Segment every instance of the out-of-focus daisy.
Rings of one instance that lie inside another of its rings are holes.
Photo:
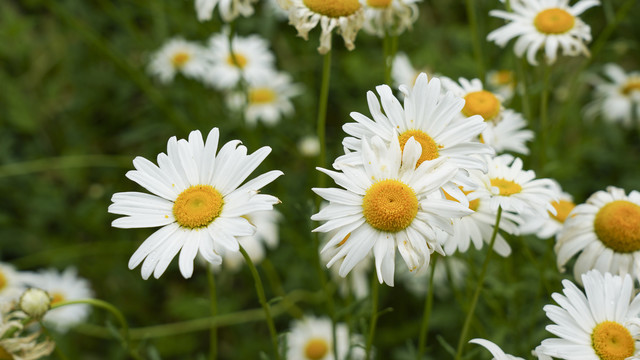
[[[500,70],[492,70],[488,72],[486,80],[489,87],[505,101],[507,101],[512,98],[516,84],[513,71],[504,69]]]
[[[48,338],[42,339],[40,331],[26,333],[24,330],[24,326],[22,322],[26,319],[27,315],[21,311],[14,311],[13,307],[13,303],[2,301],[0,305],[0,358],[5,359],[36,360],[51,354],[55,348],[55,343]],[[8,334],[11,330],[12,335]]]
[[[358,32],[363,25],[364,19],[364,14],[363,7],[358,0],[342,0],[338,1],[332,0],[290,0],[291,5],[289,8],[289,22],[298,30],[298,35],[308,41],[308,32],[320,23],[322,30],[320,37],[320,45],[317,50],[321,55],[326,53],[332,48],[332,31],[337,28],[337,31],[342,37],[348,50],[353,50],[355,47],[354,42]]]
[[[481,198],[488,197],[489,204],[492,210],[497,210],[499,206],[504,210],[514,212],[519,215],[528,214],[536,214],[545,217],[557,213],[551,202],[556,199],[556,193],[553,189],[553,182],[549,179],[536,179],[534,170],[523,170],[522,159],[506,154],[487,160],[489,169],[487,173],[474,172],[477,183],[482,184],[474,192],[477,197]]]
[[[585,289],[584,293],[570,281],[563,280],[563,294],[555,293],[551,295],[558,305],[547,305],[543,308],[548,317],[554,324],[546,326],[546,330],[559,337],[546,339],[536,349],[536,353],[561,359],[576,360],[611,360],[636,359],[640,354],[640,345],[637,341],[640,337],[640,328],[630,325],[630,321],[637,318],[640,308],[640,295],[634,295],[633,282],[630,276],[614,276],[608,273],[602,274],[595,270],[582,275],[582,281]]]
[[[247,85],[246,94],[242,93],[232,93],[228,95],[227,102],[230,107],[236,110],[244,109],[246,121],[250,126],[254,126],[259,121],[271,126],[277,124],[283,116],[291,116],[294,112],[294,108],[291,102],[291,98],[300,94],[302,90],[299,85],[292,83],[291,77],[288,74],[280,72],[267,72],[258,77],[254,77],[250,78]]]
[[[556,210],[556,214],[552,214],[548,217],[532,216],[526,216],[520,228],[521,234],[534,234],[541,239],[545,239],[555,237],[562,229],[566,220],[571,212],[576,206],[573,201],[573,197],[569,193],[563,192],[559,184],[554,181],[553,189],[556,193],[558,199],[553,201],[551,204]]]
[[[17,300],[25,289],[24,276],[16,270],[12,265],[5,263],[0,263],[0,302],[9,302],[15,300]]]
[[[640,279],[640,193],[636,191],[631,191],[628,196],[623,189],[610,186],[606,191],[599,191],[591,195],[584,204],[576,205],[557,238],[556,249],[558,266],[562,269],[572,256],[579,254],[574,267],[574,273],[576,278],[591,269],[623,275],[630,274],[636,279]]]
[[[494,360],[525,360],[522,358],[513,356],[505,353],[499,346],[492,342],[485,339],[476,338],[469,341],[469,343],[472,343],[480,345],[487,349],[494,356]]]
[[[450,295],[452,288],[460,288],[464,286],[465,281],[468,270],[466,262],[454,256],[445,256],[438,259],[435,265],[435,270],[433,284],[435,290],[434,295],[440,298],[443,298]],[[422,267],[419,271],[399,270],[399,278],[404,284],[407,289],[417,297],[423,298],[428,291],[430,278],[433,265]]]
[[[197,14],[198,20],[201,21],[211,20],[214,9],[218,6],[221,18],[226,22],[230,22],[241,15],[245,17],[251,16],[254,12],[253,3],[257,3],[257,0],[195,0],[195,7]]]
[[[205,82],[217,89],[224,90],[231,89],[237,86],[239,82],[242,78],[249,82],[264,77],[264,74],[272,72],[274,68],[274,56],[270,50],[268,42],[264,39],[256,35],[246,37],[234,36],[232,41],[233,53],[233,57],[230,48],[228,35],[224,32],[212,36],[209,40],[209,51],[211,59],[213,63],[206,74],[205,78]]]
[[[208,61],[203,47],[195,43],[187,41],[181,38],[173,38],[168,41],[157,51],[152,55],[148,70],[163,83],[170,83],[178,72],[187,77],[199,80],[206,74],[209,67]]]
[[[318,155],[320,151],[320,145],[318,137],[314,135],[308,135],[302,137],[299,141],[297,147],[300,154],[306,157],[314,157]]]
[[[268,0],[267,9],[272,12],[277,19],[282,20],[288,19],[288,10],[291,5],[291,0]]]
[[[413,23],[417,20],[419,13],[418,6],[415,4],[421,0],[365,0],[366,5],[364,10],[365,18],[363,29],[369,33],[380,37],[384,37],[386,33],[392,35],[398,35],[411,28]]]
[[[570,7],[567,0],[511,0],[510,5],[513,11],[494,10],[490,11],[490,15],[507,20],[507,24],[489,33],[486,39],[494,42],[502,48],[512,39],[517,38],[514,48],[514,53],[520,58],[526,53],[528,62],[533,65],[537,65],[536,55],[539,49],[543,48],[545,59],[548,64],[554,63],[557,57],[558,49],[562,49],[563,55],[576,56],[582,54],[589,55],[589,51],[585,44],[591,41],[590,27],[581,20],[578,16],[591,7],[599,5],[599,0],[580,0]]]
[[[447,164],[444,158],[417,164],[422,152],[419,144],[413,137],[409,138],[402,151],[397,135],[393,135],[389,144],[377,136],[369,140],[363,138],[360,165],[343,165],[340,172],[318,168],[345,189],[329,188],[313,188],[314,192],[331,203],[312,216],[312,220],[327,221],[313,231],[326,232],[336,230],[335,235],[326,243],[325,250],[343,242],[338,252],[326,266],[330,266],[344,257],[339,274],[344,276],[373,249],[378,280],[393,287],[394,279],[396,246],[410,269],[416,270],[429,262],[430,255],[434,250],[443,253],[433,228],[451,232],[451,218],[464,216],[472,211],[456,202],[440,198],[439,189],[456,175],[458,169]]]
[[[501,153],[508,151],[526,155],[529,154],[529,149],[526,144],[534,138],[534,132],[526,128],[528,124],[521,114],[509,109],[504,109],[496,122],[490,122],[481,135],[482,142],[492,147],[497,153]]]
[[[632,126],[634,122],[634,113],[636,122],[640,121],[640,73],[638,71],[627,73],[617,64],[610,63],[605,65],[604,72],[606,79],[597,77],[593,80],[595,87],[595,99],[587,108],[587,115],[594,118],[598,113],[606,120],[612,122],[618,122],[628,127]]]
[[[213,128],[204,142],[200,131],[191,132],[188,140],[173,137],[168,140],[167,153],[160,153],[157,158],[158,166],[143,157],[136,157],[133,162],[136,169],[128,172],[126,176],[154,194],[130,192],[115,193],[112,198],[113,204],[109,206],[109,212],[126,216],[113,220],[112,226],[123,228],[162,227],[146,239],[129,260],[129,268],[133,269],[144,261],[141,272],[145,280],[153,273],[155,278],[159,278],[179,251],[179,268],[184,278],[190,278],[193,272],[193,260],[198,252],[211,264],[220,264],[222,259],[215,249],[223,248],[227,251],[239,251],[237,237],[254,235],[255,228],[244,216],[255,211],[270,210],[280,201],[272,196],[258,193],[260,189],[282,175],[281,171],[273,170],[244,183],[251,173],[255,170],[271,151],[270,147],[262,147],[252,154],[247,156],[247,148],[241,145],[239,140],[233,140],[223,145],[218,152],[219,132],[217,128]]]
[[[425,67],[418,69],[414,68],[408,56],[403,52],[398,52],[394,58],[392,65],[391,74],[394,86],[397,87],[404,85],[408,87],[413,87],[420,73],[430,73],[429,69]]]
[[[78,276],[75,268],[71,267],[66,269],[61,273],[54,269],[43,271],[37,273],[29,274],[26,278],[26,282],[31,286],[42,289],[48,292],[51,297],[51,305],[66,301],[91,298],[93,295],[89,281]],[[53,309],[48,311],[44,317],[45,323],[50,325],[60,332],[65,332],[70,328],[86,320],[90,312],[90,307],[86,304],[74,304]]]
[[[339,269],[344,259],[338,260],[335,265],[330,268],[330,274],[332,279],[338,286],[338,290],[343,297],[347,297],[350,293],[357,299],[363,299],[369,295],[369,288],[370,280],[369,274],[374,258],[368,255],[365,259],[361,260],[346,276],[342,277],[339,273]],[[336,245],[327,248],[320,254],[321,261],[328,262],[339,252],[340,248],[348,238],[349,234],[345,239]],[[335,230],[324,235],[327,241],[331,239],[335,234]]]
[[[311,316],[307,316],[299,320],[294,320],[291,325],[291,328],[287,335],[287,359],[294,360],[335,360],[346,359],[348,355],[355,360],[363,359],[365,355],[362,336],[358,335],[349,336],[349,331],[347,325],[343,323],[336,324],[336,335],[338,359],[335,359],[333,351],[332,330],[332,324],[330,319],[325,317],[318,318]]]

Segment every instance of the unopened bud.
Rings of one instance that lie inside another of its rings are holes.
[[[42,318],[51,307],[51,298],[47,291],[37,288],[28,288],[22,295],[19,300],[19,305],[21,310],[31,317],[38,319]]]

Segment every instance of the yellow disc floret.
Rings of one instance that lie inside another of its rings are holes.
[[[224,202],[223,196],[215,189],[209,185],[196,185],[188,188],[181,193],[176,200],[173,207],[173,214],[178,224],[183,227],[192,229],[204,227],[210,224],[216,218],[220,215]]]
[[[2,271],[0,271],[0,290],[4,289],[7,286],[8,282],[6,277]]]
[[[238,67],[238,68],[242,69],[246,66],[248,61],[246,57],[240,54],[236,53],[229,55],[226,60],[229,65]]]
[[[567,32],[573,28],[575,23],[575,17],[565,10],[558,8],[551,8],[542,11],[537,14],[534,20],[534,25],[539,32],[546,34],[562,34]]]
[[[360,9],[361,6],[359,0],[303,0],[304,5],[312,11],[319,14],[334,18],[349,16],[353,14]]]
[[[631,95],[632,92],[640,92],[640,77],[633,77],[628,80],[620,90],[623,95],[627,96]]]
[[[172,56],[171,61],[172,65],[176,68],[181,68],[189,61],[191,57],[189,53],[183,52],[177,52]]]
[[[435,159],[439,157],[438,145],[436,143],[429,135],[420,130],[408,130],[399,135],[399,141],[401,149],[403,151],[407,141],[412,137],[421,145],[422,151],[421,155],[417,162],[416,167],[420,165],[422,162]]]
[[[549,215],[560,223],[564,223],[568,216],[570,212],[574,209],[576,205],[571,201],[565,200],[561,200],[557,202],[552,202],[551,204],[556,211],[556,216],[550,213]]]
[[[369,7],[382,8],[386,8],[390,6],[392,2],[392,0],[367,0],[367,4]]]
[[[594,230],[599,239],[608,247],[617,252],[626,253],[634,252],[640,249],[640,206],[634,203],[623,200],[617,200],[608,203],[600,209],[596,215],[594,222]]]
[[[51,303],[52,305],[63,301],[65,300],[65,296],[61,293],[57,292],[53,292],[52,294],[51,292]]]
[[[367,190],[363,200],[363,214],[367,222],[376,229],[388,232],[397,232],[406,228],[411,224],[418,211],[418,200],[415,193],[412,188],[397,180],[391,179],[387,179],[375,183]]]
[[[325,357],[329,351],[329,346],[326,340],[319,338],[311,338],[307,343],[305,347],[304,352],[306,359],[313,360],[317,360],[321,359]]]
[[[623,360],[633,355],[635,351],[635,341],[627,328],[616,322],[612,321],[604,321],[595,327],[591,335],[592,346],[600,360]]]
[[[491,181],[491,185],[499,188],[499,195],[504,196],[508,196],[516,194],[522,192],[522,186],[512,181],[499,178],[492,178]]]
[[[475,115],[479,115],[483,117],[485,121],[491,120],[497,116],[500,111],[501,104],[497,97],[492,93],[485,90],[470,92],[464,97],[465,101],[465,105],[461,112],[468,117]]]
[[[249,90],[248,96],[250,104],[267,104],[272,103],[277,99],[277,94],[270,88],[253,88]]]
[[[479,204],[480,199],[469,200],[469,209],[473,211],[477,211]],[[455,201],[459,203],[459,201],[449,194],[443,189],[444,190],[442,190],[447,200]],[[472,192],[470,191],[461,190],[463,189],[460,185],[460,190],[466,195],[467,195]]]

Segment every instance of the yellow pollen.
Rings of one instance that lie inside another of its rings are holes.
[[[558,202],[552,202],[551,204],[555,209],[557,213],[556,215],[548,214],[553,218],[561,223],[564,223],[568,216],[571,211],[575,208],[575,204],[573,202],[565,200],[561,200]]]
[[[0,346],[0,360],[13,360],[15,359],[13,355],[6,350],[3,346]]]
[[[476,212],[479,205],[479,199],[469,200],[469,209]],[[449,194],[443,189],[444,190],[442,190],[447,200],[455,201],[459,203],[460,202]],[[466,195],[467,195],[472,192],[470,191],[464,191],[461,186],[459,186],[460,190]]]
[[[329,350],[329,346],[326,340],[319,338],[311,338],[307,343],[305,347],[305,358],[312,360],[319,360],[325,357]]]
[[[0,270],[0,290],[4,289],[7,286],[8,282],[6,276]]]
[[[551,8],[542,11],[537,14],[534,20],[534,25],[539,32],[546,34],[562,34],[567,32],[573,28],[575,23],[575,17],[565,10],[558,8]]]
[[[633,355],[635,351],[635,342],[628,329],[616,322],[610,321],[604,321],[595,327],[591,335],[592,346],[600,360],[623,360]]]
[[[276,100],[277,96],[275,92],[270,88],[254,88],[249,90],[249,94],[248,95],[250,104],[267,104],[272,103]]]
[[[413,189],[398,180],[388,179],[374,183],[367,191],[363,199],[363,214],[367,222],[376,229],[388,232],[397,232],[406,228],[410,225],[417,214],[418,210],[418,200]]]
[[[416,167],[418,167],[422,162],[435,159],[439,157],[438,145],[436,143],[429,135],[420,130],[408,130],[399,135],[399,141],[401,149],[403,151],[407,141],[412,137],[420,144],[422,149],[422,153],[420,157],[417,162]]]
[[[190,59],[191,58],[190,54],[183,52],[179,52],[175,54],[174,54],[171,60],[172,65],[176,68],[182,68]]]
[[[58,292],[55,292],[51,294],[52,301],[51,299],[51,305],[61,302],[65,300],[65,296],[62,294]]]
[[[486,90],[482,90],[469,93],[464,97],[465,101],[465,105],[461,112],[468,117],[475,115],[479,115],[483,117],[485,121],[489,121],[498,115],[501,105],[497,97],[492,93]]]
[[[491,185],[499,188],[499,195],[504,196],[508,196],[520,193],[522,189],[521,185],[518,184],[512,181],[499,178],[492,178],[491,181]]]
[[[344,238],[337,246],[339,247],[343,245],[348,239],[350,237],[351,233],[348,233]]]
[[[624,84],[624,85],[621,90],[621,93],[626,96],[630,96],[632,92],[640,92],[640,77],[635,77],[630,79]]]
[[[235,53],[233,57],[231,54],[227,57],[227,63],[232,66],[235,66],[241,69],[242,69],[247,65],[248,61],[246,57],[240,54]],[[234,58],[235,56],[235,60],[234,62]]]
[[[367,0],[367,5],[371,7],[380,8],[385,8],[389,7],[392,1],[393,0]]]
[[[626,253],[634,252],[640,249],[640,206],[634,203],[623,200],[617,200],[609,203],[602,207],[595,216],[594,225],[595,232],[599,239],[608,247],[617,252]]]
[[[501,85],[508,85],[512,83],[513,81],[513,72],[509,70],[499,70],[494,74],[493,79],[496,84]]]
[[[359,0],[303,0],[304,5],[312,11],[319,14],[334,18],[349,16],[353,14],[360,9],[361,6]]]
[[[173,207],[173,213],[177,223],[183,227],[192,229],[204,227],[210,224],[216,218],[220,215],[224,202],[222,195],[210,185],[196,185],[188,188],[181,193],[176,200]]]

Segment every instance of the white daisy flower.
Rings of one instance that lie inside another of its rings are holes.
[[[230,50],[228,33],[223,32],[212,36],[209,40],[209,49],[212,65],[208,71],[204,79],[207,84],[219,90],[226,90],[235,88],[242,78],[249,82],[262,78],[265,73],[274,71],[274,56],[269,49],[269,43],[264,39],[256,35],[251,35],[247,37],[234,36],[232,41],[233,53],[233,57]]]
[[[623,189],[610,186],[606,191],[599,191],[591,195],[584,204],[576,205],[557,238],[555,249],[557,256],[558,267],[564,271],[564,266],[573,256],[578,255],[574,267],[574,273],[576,278],[591,269],[623,275],[630,274],[636,279],[640,279],[640,193],[632,190],[627,196]]]
[[[0,302],[10,302],[19,298],[26,288],[24,281],[24,275],[19,272],[11,265],[7,263],[0,263]]]
[[[290,0],[268,0],[268,2],[266,5],[268,10],[279,20],[284,20],[288,19],[288,10],[291,4]]]
[[[300,85],[292,83],[291,77],[287,73],[269,71],[258,77],[253,77],[247,82],[246,97],[244,93],[230,93],[227,98],[227,102],[230,108],[237,110],[244,110],[247,123],[251,126],[255,126],[258,121],[262,121],[266,125],[272,126],[278,123],[282,117],[287,117],[293,115],[294,109],[291,98],[300,94],[303,91]]]
[[[433,251],[443,252],[436,238],[435,228],[451,232],[451,218],[468,215],[472,211],[458,203],[444,199],[438,190],[456,175],[457,169],[445,163],[444,158],[417,164],[422,152],[419,144],[413,137],[409,138],[403,152],[397,135],[391,137],[391,143],[387,144],[379,137],[362,141],[361,165],[343,165],[340,172],[318,168],[345,189],[329,188],[313,188],[314,192],[331,203],[312,216],[312,220],[327,221],[313,231],[324,232],[337,230],[335,235],[328,241],[323,251],[337,245],[346,238],[340,249],[327,265],[329,267],[343,257],[339,275],[344,276],[373,249],[378,280],[392,286],[394,281],[396,246],[409,268],[415,270],[428,263],[430,255]]]
[[[307,316],[301,319],[292,321],[291,329],[287,335],[287,359],[292,360],[336,360],[333,353],[332,328],[332,323],[330,319],[325,317],[318,318],[311,316]],[[349,330],[346,324],[339,322],[336,326],[336,335],[338,360],[346,359],[348,355],[350,359],[359,360],[365,358],[364,343],[361,335],[357,335],[349,336]]]
[[[593,81],[595,86],[595,100],[588,105],[587,114],[591,117],[600,114],[605,120],[616,123],[621,123],[628,128],[633,125],[634,121],[640,121],[640,72],[638,71],[627,73],[617,64],[610,63],[605,65],[604,70],[607,79],[597,78]],[[634,113],[636,114],[635,120]]]
[[[226,22],[231,22],[240,15],[246,17],[251,16],[254,12],[253,3],[255,3],[259,0],[195,0],[195,7],[199,21],[206,21],[211,19],[216,6],[218,6],[221,18]]]
[[[513,96],[515,89],[516,84],[515,79],[514,72],[510,70],[503,69],[501,70],[492,70],[487,73],[486,82],[490,88],[505,101],[510,100]]]
[[[534,132],[526,128],[528,124],[522,115],[510,109],[506,109],[502,111],[500,118],[496,121],[488,122],[487,126],[481,135],[482,142],[492,147],[498,153],[502,153],[507,151],[526,155],[530,153],[526,143],[530,141],[534,138]]]
[[[486,121],[493,121],[499,118],[505,108],[502,105],[503,98],[491,92],[483,89],[482,81],[476,78],[471,80],[462,77],[458,79],[459,83],[457,83],[451,79],[446,77],[441,77],[443,90],[450,91],[455,95],[464,98],[465,102],[461,112],[464,117],[470,117],[475,115],[479,115]]]
[[[369,295],[370,279],[369,273],[373,264],[373,257],[367,254],[367,257],[356,264],[354,268],[344,277],[340,276],[339,269],[344,259],[337,260],[335,265],[330,268],[330,273],[331,279],[337,284],[340,295],[346,298],[350,293],[357,299],[364,299]],[[336,245],[326,248],[326,250],[320,253],[321,261],[328,262],[339,252],[341,247],[351,235],[347,235],[341,242]],[[325,234],[325,244],[335,235],[336,231],[332,231]],[[325,248],[324,245],[320,247]]]
[[[174,78],[177,73],[181,73],[185,76],[194,79],[199,80],[203,78],[207,72],[209,65],[204,48],[195,43],[187,41],[181,38],[173,38],[168,41],[157,51],[152,55],[148,70],[163,83],[170,83]]]
[[[318,155],[320,151],[320,145],[318,137],[315,135],[306,135],[301,138],[298,143],[297,147],[299,152],[302,156],[309,157],[314,157]]]
[[[337,28],[337,31],[342,37],[348,50],[353,50],[355,47],[354,42],[358,32],[363,25],[364,19],[364,12],[359,0],[344,0],[338,1],[316,0],[290,0],[289,15],[289,23],[295,27],[299,36],[308,41],[308,32],[320,23],[322,30],[320,37],[320,45],[317,50],[321,54],[327,53],[331,48],[332,31]]]
[[[414,68],[408,56],[403,52],[398,52],[394,58],[392,65],[391,72],[391,76],[393,81],[394,87],[398,87],[401,85],[412,87],[414,85],[417,78],[421,72],[427,72],[425,71],[421,71]]]
[[[558,305],[546,305],[544,309],[548,318],[555,323],[547,326],[546,330],[559,337],[546,339],[536,349],[536,354],[570,360],[611,360],[636,359],[640,354],[640,328],[630,325],[640,312],[640,295],[634,295],[633,282],[630,276],[614,276],[608,273],[602,274],[595,270],[582,275],[582,281],[585,289],[584,293],[570,281],[563,280],[563,294],[555,293],[551,295]]]
[[[551,205],[555,208],[557,214],[552,214],[548,217],[530,216],[526,216],[520,227],[521,234],[533,234],[542,239],[547,239],[556,236],[562,229],[566,220],[570,215],[571,211],[576,207],[575,203],[573,202],[573,198],[569,193],[563,192],[560,186],[556,181],[552,181],[554,186],[552,188],[557,195],[558,201],[552,201]]]
[[[435,290],[434,295],[440,298],[444,298],[450,295],[452,288],[460,289],[464,287],[466,278],[468,271],[468,267],[466,262],[454,256],[445,256],[438,259],[436,263],[433,284]],[[417,297],[422,298],[428,293],[429,283],[433,266],[423,266],[419,271],[399,270],[399,278],[410,292]]]
[[[401,34],[406,30],[412,28],[412,24],[418,19],[419,11],[417,4],[420,0],[367,0],[363,2],[366,4],[364,12],[365,18],[363,29],[368,33],[381,37],[385,37],[385,33],[392,35],[397,35]]]
[[[513,38],[518,38],[514,46],[514,52],[518,57],[522,57],[526,51],[528,62],[533,65],[537,65],[536,55],[539,49],[544,48],[545,61],[550,65],[556,61],[558,49],[562,47],[563,55],[576,56],[583,54],[589,56],[589,51],[585,44],[591,41],[590,27],[577,17],[591,7],[599,5],[599,0],[580,0],[570,7],[567,0],[511,0],[510,5],[513,11],[492,10],[489,14],[493,16],[507,20],[507,24],[489,33],[486,39],[494,42],[502,48]]]
[[[162,227],[144,241],[131,258],[128,265],[131,270],[143,262],[141,275],[146,280],[153,272],[155,279],[162,275],[173,258],[180,252],[179,267],[184,278],[190,278],[193,272],[193,260],[198,252],[212,264],[221,263],[222,259],[218,253],[219,248],[228,251],[239,251],[237,237],[254,235],[255,228],[244,216],[255,211],[270,210],[280,200],[270,195],[258,194],[260,189],[282,175],[282,171],[272,170],[241,185],[261,163],[272,149],[264,146],[248,156],[247,149],[237,139],[224,144],[218,152],[219,130],[213,127],[205,143],[199,130],[191,132],[188,140],[169,138],[167,153],[160,153],[157,158],[158,166],[143,157],[136,157],[133,162],[136,169],[128,172],[126,176],[154,194],[127,192],[113,194],[113,204],[109,206],[109,212],[126,216],[113,221],[112,226],[122,228]]]
[[[93,294],[89,281],[78,276],[77,271],[74,267],[70,267],[61,272],[51,269],[25,275],[25,281],[31,286],[47,291],[51,297],[51,305],[66,301],[85,299],[92,298]],[[64,332],[76,325],[83,322],[88,318],[90,311],[90,306],[86,304],[75,304],[61,307],[50,310],[46,313],[43,319],[45,323],[54,328],[60,332]]]
[[[493,360],[525,360],[522,358],[513,356],[505,353],[499,346],[494,343],[490,341],[485,339],[476,338],[469,341],[469,343],[472,343],[480,345],[489,350],[494,357]]]
[[[549,179],[535,179],[535,172],[531,170],[523,170],[522,160],[507,154],[503,154],[488,160],[489,169],[487,173],[473,172],[476,182],[482,185],[475,190],[475,196],[481,198],[488,197],[490,207],[494,212],[501,206],[503,210],[513,212],[519,215],[527,213],[547,217],[551,214],[556,214],[556,210],[552,205],[552,200],[556,200],[556,193],[553,189],[553,182]]]

